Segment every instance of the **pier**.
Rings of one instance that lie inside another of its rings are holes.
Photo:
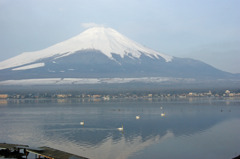
[[[26,150],[28,146],[28,145],[11,144],[2,143],[0,143],[0,156],[10,157],[14,157],[19,159],[23,158],[24,155],[25,157],[26,159],[29,153]]]
[[[20,159],[27,158],[30,152],[31,153],[35,154],[35,158],[38,159],[42,159],[40,158],[47,159],[88,159],[88,158],[76,155],[59,150],[44,146],[44,147],[35,148],[31,148],[27,145],[11,144],[4,143],[0,143],[0,156],[8,157],[12,157]]]

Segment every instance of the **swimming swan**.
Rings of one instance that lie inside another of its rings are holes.
[[[120,130],[118,131],[123,131],[123,124],[122,127],[116,129]]]
[[[84,125],[84,121],[83,121],[79,123],[81,124],[79,125]]]

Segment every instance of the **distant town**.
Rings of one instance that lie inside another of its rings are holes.
[[[112,94],[108,94],[98,93],[100,94],[88,93],[90,94],[84,93],[79,94],[77,93],[64,93],[66,94],[58,93],[47,93],[23,94],[25,93],[19,94],[0,94],[0,99],[39,99],[44,98],[44,99],[48,98],[55,99],[78,98],[83,99],[94,99],[92,100],[99,99],[104,100],[119,99],[117,98],[124,99],[141,99],[162,98],[178,98],[199,97],[240,97],[240,93],[238,92],[231,92],[230,90],[226,90],[222,93],[213,93],[209,90],[210,91],[198,93],[200,92],[193,92],[181,93],[177,94],[173,93],[151,93],[137,92]]]

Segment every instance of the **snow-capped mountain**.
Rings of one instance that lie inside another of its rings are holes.
[[[57,59],[74,54],[81,50],[98,50],[110,59],[115,61],[116,60],[113,56],[113,53],[120,56],[122,58],[126,57],[135,58],[139,58],[143,54],[148,57],[153,58],[159,59],[161,57],[165,59],[167,63],[172,60],[172,57],[155,51],[147,48],[133,41],[122,35],[113,29],[109,28],[99,27],[95,27],[85,31],[77,36],[70,39],[57,44],[42,50],[33,52],[26,52],[7,60],[0,63],[0,70],[10,68],[16,68],[14,70],[20,70],[34,68],[39,67],[43,67],[45,63],[33,63],[44,59],[54,57],[53,59]],[[24,65],[24,67],[17,68],[16,67]],[[25,66],[27,64],[32,64],[28,66]]]
[[[25,52],[17,56],[4,61],[0,63],[0,81],[7,80],[18,79],[69,78],[132,78],[155,77],[186,78],[228,78],[234,75],[216,69],[202,62],[196,60],[173,57],[153,50],[145,47],[133,41],[122,35],[113,29],[102,27],[93,27],[70,39],[59,43],[42,50],[33,52]]]

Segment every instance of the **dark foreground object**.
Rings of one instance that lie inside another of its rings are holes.
[[[27,158],[29,153],[32,153],[36,155],[36,158],[42,158],[53,159],[89,159],[84,157],[72,154],[62,151],[54,149],[49,147],[31,148],[30,149],[28,145],[10,144],[4,143],[0,143],[0,156],[3,156],[8,158],[11,157],[19,159]]]
[[[65,152],[58,150],[48,147],[41,147],[37,149],[30,149],[32,148],[27,149],[27,151],[43,157],[50,159],[87,159],[87,158],[75,155]]]
[[[235,159],[240,159],[240,154],[239,156],[232,158]]]

